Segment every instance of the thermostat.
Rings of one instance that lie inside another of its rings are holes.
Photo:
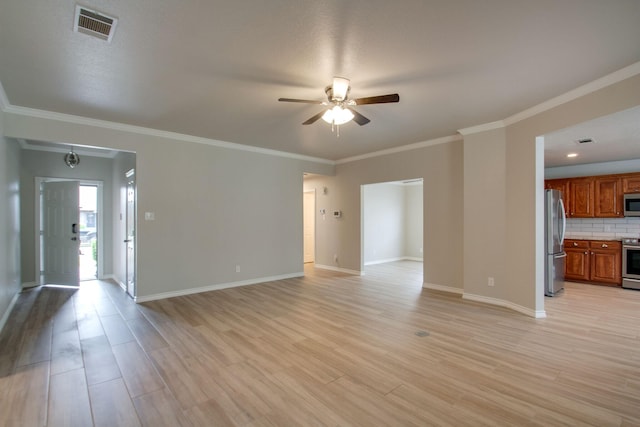
[[[335,210],[337,211],[333,211],[333,217],[336,218],[340,218],[342,215],[341,211],[339,210]]]

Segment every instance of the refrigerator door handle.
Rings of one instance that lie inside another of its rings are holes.
[[[560,238],[560,243],[563,244],[565,236],[566,226],[566,219],[565,208],[562,197],[559,200],[559,215],[561,219],[560,224],[561,229]]]
[[[554,259],[560,258],[564,258],[567,257],[567,253],[566,252],[562,252],[561,254],[554,255]]]

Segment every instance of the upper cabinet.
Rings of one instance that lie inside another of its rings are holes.
[[[629,193],[640,192],[640,173],[626,176],[622,178],[623,193]]]
[[[611,177],[598,177],[594,179],[594,217],[610,217],[612,218],[624,216],[622,182],[619,178]]]
[[[567,216],[571,218],[577,218],[594,217],[594,180],[590,178],[585,178],[581,179],[571,179],[568,184],[569,192],[569,196],[567,212]]]
[[[640,192],[640,173],[612,175],[546,180],[544,189],[556,189],[562,191],[567,218],[615,218],[624,216],[623,207],[623,193]]]

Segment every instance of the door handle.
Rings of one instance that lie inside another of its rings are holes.
[[[130,242],[133,240],[129,239],[127,239],[122,242],[126,243]]]
[[[77,228],[78,223],[77,225],[77,223],[73,223],[72,226],[72,232],[73,234],[77,234],[78,233]]]

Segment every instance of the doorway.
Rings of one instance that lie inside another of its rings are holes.
[[[35,201],[36,223],[36,260],[36,284],[41,285],[52,283],[61,285],[78,286],[81,280],[95,280],[103,276],[103,241],[102,237],[103,224],[101,219],[103,199],[103,181],[76,180],[57,178],[36,177],[36,196]],[[65,191],[75,193],[64,203],[73,205],[69,218],[64,224],[54,227],[51,218],[56,215],[51,209],[65,210],[59,206],[50,204],[53,197],[47,196],[61,191]],[[55,248],[57,238],[75,246],[67,251],[69,256],[59,257]],[[62,277],[58,272],[66,272]]]
[[[316,199],[315,189],[303,192],[303,263],[311,263],[315,262],[315,197]]]
[[[125,258],[126,291],[131,297],[135,299],[136,293],[136,269],[135,271],[136,260],[136,190],[135,169],[131,169],[125,175],[127,184],[126,189],[125,222],[125,235],[124,244],[126,245]]]
[[[402,266],[403,261],[410,270],[418,270],[422,277],[424,260],[423,255],[423,182],[421,178],[389,182],[361,185],[361,271],[381,269],[376,265],[384,265],[391,269],[406,268]]]
[[[98,187],[95,185],[79,185],[79,222],[80,244],[79,281],[94,280],[98,279],[98,260],[97,256],[98,252],[98,240],[101,236],[99,235],[97,226],[98,222]]]

